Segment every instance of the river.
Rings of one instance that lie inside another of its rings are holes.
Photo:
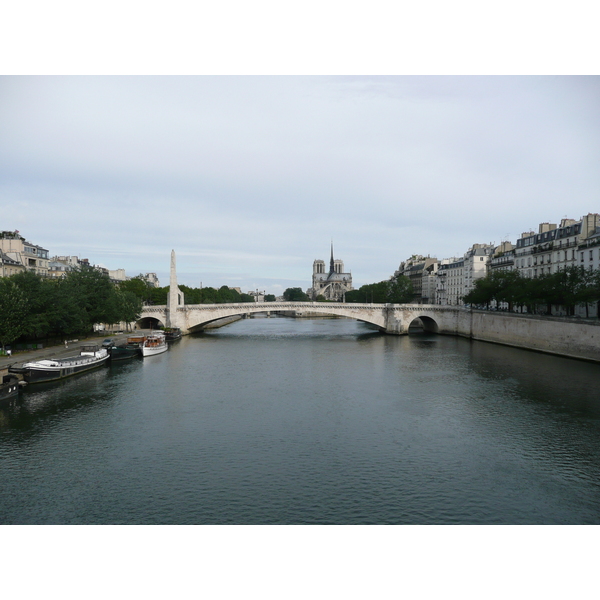
[[[426,334],[397,337],[382,335],[362,323],[345,319],[253,318],[180,340],[162,355],[131,360],[60,382],[27,388],[19,402],[0,410],[0,524],[600,524],[600,365],[453,337]]]

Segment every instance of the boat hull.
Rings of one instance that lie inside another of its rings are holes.
[[[98,352],[86,353],[82,352],[82,355],[63,359],[43,360],[27,363],[17,368],[9,367],[9,372],[22,374],[23,378],[28,384],[45,382],[59,380],[85,372],[97,368],[106,364],[110,356],[106,350],[96,351]]]
[[[166,328],[163,330],[167,342],[172,342],[181,339],[182,335],[181,330],[178,328]]]
[[[19,381],[15,374],[11,374],[9,375],[3,376],[2,381],[0,384],[0,403],[12,400],[18,397],[19,391]]]
[[[140,348],[138,347],[116,346],[111,349],[110,353],[111,361],[117,361],[130,359],[135,357],[141,355]]]
[[[144,357],[153,356],[151,355],[160,354],[166,351],[168,347],[164,333],[160,332],[156,332],[147,336],[143,343],[141,347],[142,355]]]
[[[146,357],[162,353],[167,351],[168,347],[166,343],[156,346],[146,346],[142,347],[142,356]]]

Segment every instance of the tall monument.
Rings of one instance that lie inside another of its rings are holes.
[[[167,327],[179,327],[177,315],[177,308],[184,305],[184,295],[177,285],[176,264],[176,259],[175,252],[173,249],[171,253],[170,276],[170,282],[169,293],[167,299]]]

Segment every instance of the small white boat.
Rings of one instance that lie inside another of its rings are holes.
[[[166,351],[168,348],[165,335],[161,332],[156,332],[147,336],[143,343],[141,350],[144,357],[159,354]]]

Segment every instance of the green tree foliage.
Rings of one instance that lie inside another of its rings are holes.
[[[528,312],[552,314],[552,306],[563,307],[569,315],[574,314],[575,306],[579,304],[585,304],[587,312],[588,303],[600,302],[600,274],[596,272],[589,272],[578,266],[573,266],[553,273],[547,273],[534,278],[522,278],[517,271],[503,272],[493,272],[487,276],[476,281],[474,289],[463,298],[464,302],[472,305],[489,307],[492,302],[506,302],[510,311],[515,307],[526,307]]]
[[[24,320],[27,313],[27,300],[24,293],[15,282],[7,278],[0,278],[0,342],[3,351],[6,344],[10,344],[21,336],[25,331]]]
[[[165,287],[151,287],[150,292],[150,297],[149,304],[158,305],[163,305],[167,304],[167,298],[169,290],[169,286]]]
[[[267,302],[275,302],[276,300],[276,296],[272,294],[266,294],[264,297],[264,301]]]
[[[344,300],[348,303],[395,303],[399,304],[411,302],[414,295],[412,284],[406,276],[399,275],[388,280],[376,283],[363,285],[357,290],[346,292]]]
[[[141,299],[136,296],[133,292],[117,289],[114,296],[115,310],[118,317],[114,322],[125,321],[129,325],[129,324],[138,320],[141,314],[143,307]]]
[[[107,275],[90,266],[84,265],[68,273],[65,280],[68,291],[84,311],[87,329],[91,331],[95,323],[115,323],[118,319],[118,315],[115,309],[116,303],[112,301],[112,297],[115,293],[115,288]]]
[[[143,275],[139,273],[139,275],[128,280],[119,283],[119,288],[123,291],[131,292],[143,302],[146,303],[153,303],[153,290],[157,289],[150,285]]]
[[[54,281],[43,278],[36,274],[30,271],[25,271],[14,275],[10,279],[19,287],[27,301],[27,309],[23,319],[23,334],[33,338],[45,336],[52,329],[52,322],[48,315],[49,309],[53,308],[54,302]]]
[[[58,279],[44,278],[30,271],[0,279],[0,306],[5,343],[21,338],[28,339],[40,339],[48,337],[66,338],[90,333],[96,323],[113,323],[136,320],[141,313],[142,303],[135,293],[114,285],[107,275],[89,266],[83,266]]]
[[[297,287],[293,288],[288,288],[284,291],[283,296],[284,300],[289,301],[309,301],[309,297],[303,292],[301,288]]]
[[[410,303],[414,296],[414,292],[412,284],[409,278],[403,275],[399,275],[391,278],[387,283],[388,302],[393,303]]]
[[[253,302],[254,298],[247,294],[241,294],[236,290],[227,286],[221,286],[218,290],[212,287],[192,288],[180,284],[179,288],[184,292],[186,304],[217,304],[230,303]],[[169,287],[166,288],[168,294]]]
[[[488,307],[492,301],[508,303],[510,311],[514,304],[522,304],[526,299],[522,293],[527,282],[520,275],[518,271],[495,271],[487,276],[476,280],[474,287],[462,300],[468,304],[484,306]]]
[[[58,337],[65,339],[73,337],[81,333],[89,331],[89,326],[88,317],[84,306],[80,301],[78,294],[73,294],[73,288],[72,283],[66,278],[53,281],[53,303],[46,313],[49,321],[52,325],[50,333]]]

